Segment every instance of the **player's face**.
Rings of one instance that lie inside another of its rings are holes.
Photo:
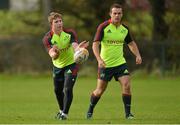
[[[63,26],[63,22],[61,18],[57,18],[53,20],[52,25],[52,30],[56,32],[58,32],[62,30]]]
[[[120,23],[121,19],[123,15],[122,8],[112,8],[111,12],[110,13],[112,23],[116,24]]]

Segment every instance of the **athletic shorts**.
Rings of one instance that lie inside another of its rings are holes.
[[[53,78],[56,80],[61,81],[65,81],[63,80],[67,79],[67,77],[71,77],[72,79],[76,79],[78,71],[78,65],[74,63],[72,64],[62,68],[58,68],[54,66],[53,69]]]
[[[110,82],[113,76],[117,82],[118,80],[118,78],[125,75],[129,75],[129,73],[126,63],[118,66],[107,68],[98,68],[98,79],[100,79],[108,82],[109,80]]]

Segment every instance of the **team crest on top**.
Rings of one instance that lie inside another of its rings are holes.
[[[121,33],[125,33],[126,31],[127,30],[123,29],[122,28]]]
[[[56,40],[55,42],[54,40],[54,44],[57,44]]]
[[[64,40],[67,41],[65,40],[69,39],[69,36],[65,36]]]
[[[110,29],[106,32],[108,33],[112,33]]]

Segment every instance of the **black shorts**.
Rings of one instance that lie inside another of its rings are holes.
[[[53,69],[53,78],[58,81],[62,82],[63,81],[69,77],[72,79],[76,79],[78,71],[78,65],[74,63],[72,64],[62,68],[58,68],[54,66]]]
[[[98,68],[98,78],[100,79],[108,82],[109,81],[112,79],[113,76],[117,82],[118,80],[118,78],[125,75],[129,75],[129,73],[126,63],[118,66],[107,68]]]

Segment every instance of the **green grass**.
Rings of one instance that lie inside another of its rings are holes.
[[[121,89],[118,83],[113,80],[110,82],[108,87],[95,109],[94,118],[91,120],[86,120],[85,117],[89,103],[89,98],[90,94],[96,85],[96,77],[79,77],[74,88],[74,98],[69,114],[69,119],[66,121],[59,121],[53,118],[58,110],[57,105],[53,91],[53,84],[51,78],[51,76],[47,75],[42,76],[22,75],[15,75],[11,76],[5,75],[0,75],[0,123],[2,124],[7,123],[11,124],[20,123],[32,124],[36,123],[49,124],[65,123],[72,124],[70,123],[79,124],[111,124],[159,124],[157,123],[166,124],[175,124],[180,123],[180,78],[168,78],[136,77],[132,77],[132,90],[133,94],[132,107],[132,111],[135,115],[135,119],[131,120],[124,120],[124,112],[123,105],[121,97]]]

